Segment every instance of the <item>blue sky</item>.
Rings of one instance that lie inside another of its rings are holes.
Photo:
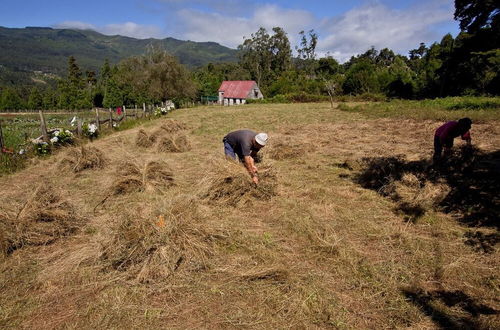
[[[261,26],[269,30],[276,26],[282,27],[287,32],[293,48],[298,42],[298,32],[314,29],[319,36],[317,51],[319,55],[329,54],[341,61],[347,60],[350,56],[364,52],[372,46],[378,49],[387,47],[406,56],[410,49],[417,48],[420,42],[428,44],[439,40],[447,33],[458,34],[458,23],[453,20],[454,0],[350,0],[346,1],[326,0],[258,0],[254,1],[232,0],[63,0],[0,0],[0,26],[11,27],[40,26],[92,29],[108,35],[118,34],[138,38],[159,38],[172,37],[184,40],[203,41],[214,41],[233,49]]]

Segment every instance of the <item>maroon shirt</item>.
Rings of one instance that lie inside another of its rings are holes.
[[[453,139],[459,136],[461,136],[463,140],[471,140],[470,132],[468,131],[462,134],[460,130],[459,123],[456,121],[449,121],[438,128],[435,132],[435,137],[439,137],[441,143],[446,146],[453,146]]]

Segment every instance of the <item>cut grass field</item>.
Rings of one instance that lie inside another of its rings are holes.
[[[472,168],[458,168],[456,177],[427,171],[426,165],[432,154],[432,135],[441,118],[416,119],[410,115],[389,118],[358,111],[344,111],[322,104],[252,105],[228,108],[204,107],[176,111],[162,119],[104,137],[78,149],[72,147],[12,175],[0,177],[0,328],[343,328],[500,328],[498,205],[500,131],[499,114],[473,125],[472,134],[477,154]],[[261,185],[254,188],[243,167],[223,159],[222,138],[228,132],[242,127],[269,133],[270,143],[262,150]],[[160,142],[169,139],[175,144],[179,135],[190,148],[166,149]],[[448,111],[445,119],[457,119],[456,112]]]

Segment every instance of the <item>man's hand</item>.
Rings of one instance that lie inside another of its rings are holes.
[[[252,179],[253,183],[258,184],[259,180],[257,176],[256,175],[252,177]]]

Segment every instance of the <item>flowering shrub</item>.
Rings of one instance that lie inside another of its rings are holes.
[[[95,138],[97,138],[99,133],[98,130],[97,125],[93,123],[89,124],[85,124],[83,127],[83,133],[88,137],[92,139]]]
[[[156,116],[160,116],[164,115],[168,113],[168,109],[165,107],[157,107],[156,109],[155,107],[154,115]]]
[[[46,142],[36,140],[34,141],[35,149],[36,153],[40,155],[45,155],[50,153],[50,145]],[[36,141],[38,142],[35,142]]]
[[[57,130],[52,133],[52,137],[50,138],[50,142],[54,145],[59,145],[70,144],[73,142],[74,138],[73,133],[72,133],[68,130]]]

